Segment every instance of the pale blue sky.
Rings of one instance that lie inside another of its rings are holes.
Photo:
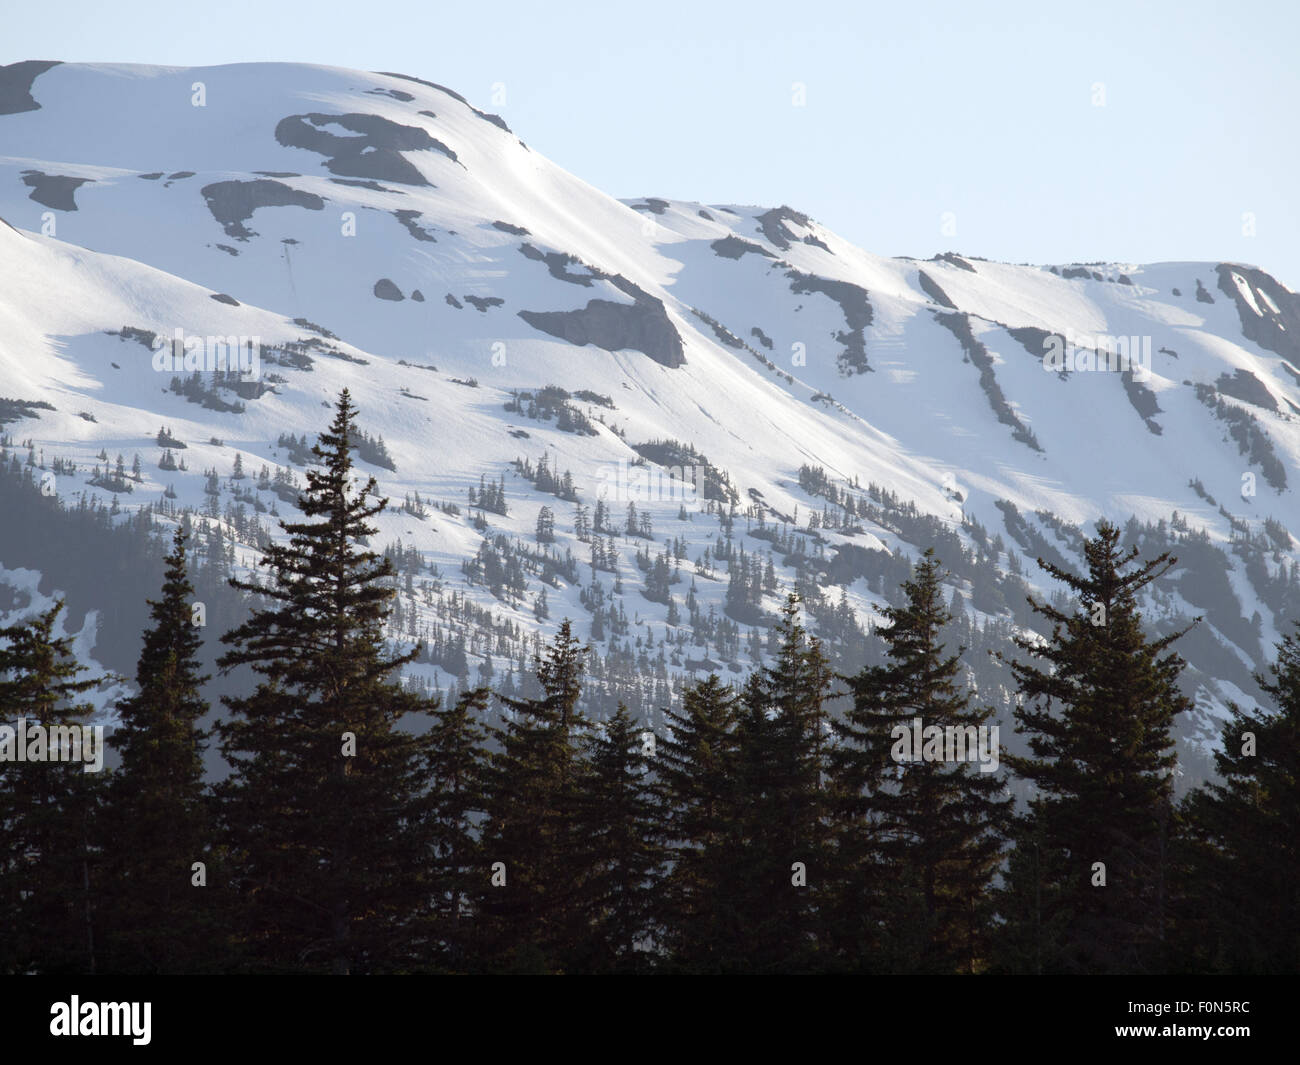
[[[1022,2],[734,3],[494,2],[235,0],[210,5],[157,0],[13,4],[5,13],[0,63],[32,58],[195,65],[261,60],[291,60],[407,73],[454,87],[478,106],[500,113],[529,145],[601,189],[620,197],[655,195],[717,203],[790,204],[874,253],[926,256],[945,249],[1015,262],[1233,260],[1257,264],[1300,289],[1300,60],[1300,5],[1291,0]],[[1245,212],[1254,213],[1255,236],[1242,235]],[[806,105],[794,106],[795,82],[805,85]]]

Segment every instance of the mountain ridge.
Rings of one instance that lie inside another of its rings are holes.
[[[395,636],[450,631],[429,601],[459,595],[513,627],[544,634],[568,613],[610,658],[633,662],[605,694],[689,674],[687,662],[754,662],[743,629],[760,632],[786,589],[821,595],[819,626],[845,603],[863,632],[877,619],[898,566],[925,546],[907,505],[949,530],[974,559],[950,585],[977,624],[1027,625],[1015,580],[1041,595],[1055,589],[1016,557],[1049,546],[1077,566],[1077,529],[1104,515],[1130,520],[1150,544],[1182,520],[1223,557],[1182,568],[1148,610],[1158,626],[1206,611],[1215,647],[1201,646],[1190,678],[1207,715],[1184,732],[1205,742],[1228,699],[1254,700],[1250,677],[1290,618],[1300,515],[1291,481],[1300,449],[1300,299],[1258,267],[1234,262],[1012,265],[946,252],[925,260],[871,255],[791,206],[710,205],[650,197],[619,202],[562,170],[455,92],[417,78],[297,64],[240,64],[203,68],[26,63],[0,69],[0,359],[6,399],[54,406],[9,420],[2,430],[79,469],[54,481],[58,498],[114,494],[91,483],[98,454],[141,454],[146,471],[116,505],[190,508],[235,538],[243,566],[258,553],[248,521],[292,505],[270,478],[302,473],[283,437],[315,434],[330,396],[349,386],[389,462],[369,465],[394,501],[419,494],[429,504],[385,516],[381,541],[417,551]],[[694,455],[735,491],[736,513],[674,498],[610,500],[619,535],[587,530],[603,471],[691,465]],[[258,337],[262,375],[244,383],[156,372],[154,343],[180,329],[189,337]],[[477,669],[505,657],[522,684],[519,657],[530,638],[498,640],[485,622],[456,619]],[[746,608],[729,599],[740,555],[771,558],[777,586]],[[1120,338],[1150,362],[1126,373],[1089,370]],[[508,514],[467,506],[468,494],[505,476]],[[187,471],[161,469],[160,424],[186,443]],[[1074,351],[1085,368],[1044,371],[1052,344]],[[651,540],[625,529],[627,503],[652,516]],[[439,660],[414,672],[433,684],[466,677]],[[671,440],[682,462],[650,462],[645,447]],[[999,573],[1006,591],[977,591],[981,565]],[[553,511],[555,541],[537,542],[542,507]],[[548,477],[571,473],[569,500],[538,473],[544,457]],[[684,621],[690,585],[701,620]]]

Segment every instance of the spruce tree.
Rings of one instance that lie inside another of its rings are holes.
[[[575,822],[577,804],[576,772],[584,721],[577,709],[586,650],[574,636],[567,617],[536,670],[542,693],[538,698],[501,698],[511,713],[504,726],[491,729],[499,748],[491,754],[487,770],[487,807],[482,840],[479,898],[483,921],[482,947],[486,963],[495,969],[526,972],[564,972],[581,934],[578,901],[584,871],[578,867]]]
[[[419,650],[393,655],[385,646],[383,627],[395,593],[393,565],[365,545],[377,529],[370,521],[386,507],[373,478],[354,491],[352,451],[359,439],[355,409],[346,388],[339,398],[333,423],[311,452],[322,468],[309,470],[299,505],[305,521],[280,523],[288,542],[270,545],[261,563],[271,572],[268,583],[231,578],[231,584],[261,599],[250,618],[222,638],[229,648],[218,663],[223,671],[246,665],[260,678],[252,695],[224,698],[232,716],[219,725],[222,751],[234,770],[221,789],[228,840],[235,851],[233,872],[247,902],[241,924],[251,967],[279,971],[359,973],[403,970],[427,956],[430,947],[416,933],[427,926],[431,835],[427,789],[428,739],[407,728],[436,704],[402,686],[397,673]]]
[[[0,929],[0,971],[15,973],[95,973],[97,965],[96,927],[100,853],[94,843],[103,790],[99,772],[87,771],[83,731],[93,708],[79,698],[99,683],[76,678],[87,669],[73,655],[71,638],[53,635],[65,602],[61,598],[49,609],[29,621],[0,629],[0,723],[6,727],[7,756],[0,763]],[[18,761],[19,730],[26,728],[28,739],[26,755],[42,759]],[[67,757],[80,748],[82,760]]]
[[[999,756],[989,731],[993,708],[973,706],[971,694],[960,681],[962,650],[948,656],[942,638],[953,617],[944,606],[940,565],[931,548],[902,585],[902,604],[883,609],[889,623],[878,632],[885,645],[885,664],[865,669],[850,681],[854,704],[837,727],[841,741],[834,759],[841,815],[839,838],[844,873],[838,916],[848,948],[881,951],[889,971],[975,972],[986,963],[991,920],[991,888],[1010,811],[1002,777],[981,767],[979,755]],[[909,750],[919,720],[923,735],[939,737],[938,750]],[[875,919],[876,935],[868,935],[861,919]],[[874,884],[875,898],[863,897]]]
[[[649,780],[650,768],[646,737],[633,720],[625,705],[620,704],[613,717],[588,733],[580,771],[576,810],[576,860],[582,876],[577,902],[582,936],[574,967],[586,972],[631,973],[648,971],[650,961],[646,946],[652,932],[652,915],[662,859]]]
[[[1187,629],[1153,640],[1144,633],[1136,596],[1176,564],[1168,552],[1142,563],[1136,546],[1123,550],[1118,528],[1103,520],[1084,548],[1089,573],[1083,577],[1040,560],[1038,565],[1072,591],[1078,607],[1070,612],[1029,599],[1032,609],[1052,623],[1050,639],[1016,638],[1025,660],[1009,662],[1024,701],[1016,708],[1017,732],[1026,736],[1030,754],[1003,759],[1034,788],[1027,815],[1035,825],[1018,830],[1042,839],[1039,869],[1051,878],[1044,884],[1009,881],[1008,890],[1023,896],[1007,905],[1024,912],[1026,893],[1038,893],[1045,905],[1041,928],[1062,928],[1058,943],[1037,943],[1034,952],[1045,971],[1138,972],[1161,967],[1167,920],[1170,841],[1176,827],[1172,797],[1173,727],[1176,716],[1192,707],[1176,686],[1184,661],[1168,649]]]
[[[107,890],[111,898],[111,925],[106,931],[111,967],[118,972],[169,973],[200,970],[216,961],[212,948],[218,938],[212,926],[209,893],[215,890],[210,811],[203,783],[203,753],[209,735],[200,722],[210,710],[199,689],[206,680],[197,661],[203,640],[193,618],[193,590],[187,572],[187,535],[178,526],[167,558],[161,599],[149,601],[152,627],[145,632],[136,672],[137,695],[118,703],[120,726],[112,737],[122,759],[110,782],[106,824],[111,845]],[[203,870],[193,870],[194,862],[203,862]]]
[[[1256,677],[1274,707],[1253,712],[1231,704],[1231,716],[1223,725],[1216,766],[1222,779],[1192,793],[1185,804],[1194,888],[1179,912],[1188,920],[1180,940],[1194,944],[1182,960],[1198,971],[1293,973],[1300,971],[1300,642],[1292,631],[1284,635],[1267,676]]]
[[[754,673],[742,691],[737,731],[739,804],[737,816],[744,843],[740,853],[741,883],[738,905],[747,940],[745,967],[758,972],[802,971],[822,965],[816,953],[825,941],[819,934],[818,918],[830,879],[828,797],[826,790],[827,720],[824,705],[834,679],[817,640],[809,637],[799,619],[799,597],[789,595],[776,631],[778,649],[774,664]]]
[[[666,731],[657,744],[655,791],[663,844],[671,862],[657,905],[662,927],[662,945],[674,970],[689,973],[724,972],[737,968],[744,953],[744,933],[736,908],[739,890],[741,840],[736,816],[738,757],[736,727],[739,710],[736,692],[713,674],[684,691],[680,710],[665,709]]]
[[[465,972],[477,966],[477,925],[471,908],[480,882],[480,856],[476,824],[485,806],[484,775],[486,760],[486,732],[484,724],[491,692],[481,687],[463,693],[451,706],[435,711],[428,755],[428,777],[432,799],[430,817],[433,834],[431,869],[434,892],[432,912],[433,966],[453,972]]]

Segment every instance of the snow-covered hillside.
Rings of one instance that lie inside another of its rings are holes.
[[[493,670],[496,683],[516,684],[529,654],[564,615],[594,637],[603,694],[651,713],[694,674],[749,668],[784,593],[797,587],[846,668],[910,558],[937,539],[967,621],[993,645],[1029,620],[1023,592],[1053,593],[1031,560],[1044,553],[1078,566],[1079,532],[1103,515],[1125,523],[1150,553],[1170,544],[1183,561],[1146,608],[1157,626],[1207,615],[1183,649],[1204,711],[1183,730],[1199,742],[1227,699],[1244,699],[1300,598],[1293,571],[1300,520],[1300,299],[1254,266],[1208,263],[1010,265],[949,253],[926,261],[873,256],[792,208],[613,199],[566,172],[451,90],[410,77],[284,63],[192,68],[22,63],[0,68],[0,261],[0,416],[13,453],[42,467],[48,494],[194,512],[240,543],[235,562],[247,565],[302,481],[301,436],[314,441],[339,390],[349,387],[374,438],[363,457],[394,505],[381,522],[380,545],[403,545],[404,584],[396,633],[427,638],[431,651],[417,673],[441,686]],[[246,338],[258,356],[225,376],[168,357],[173,338]],[[989,666],[974,674],[985,698],[1006,698]]]

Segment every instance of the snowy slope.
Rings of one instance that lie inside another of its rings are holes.
[[[1059,536],[1034,511],[1086,528],[1098,517],[1157,523],[1179,515],[1223,551],[1228,596],[1198,603],[1198,572],[1149,607],[1167,620],[1209,611],[1215,644],[1236,663],[1230,675],[1189,655],[1209,715],[1241,691],[1287,619],[1283,593],[1259,585],[1296,561],[1294,544],[1262,528],[1300,530],[1294,483],[1300,440],[1300,300],[1254,267],[1208,263],[1011,265],[949,255],[926,261],[872,256],[792,209],[612,198],[553,165],[504,125],[446,89],[410,78],[304,65],[248,64],[208,68],[19,64],[0,69],[0,218],[0,297],[0,397],[43,404],[4,431],[79,468],[54,480],[61,499],[87,491],[100,454],[142,455],[144,475],[120,506],[157,502],[170,485],[175,507],[212,508],[203,470],[220,472],[219,517],[236,498],[286,509],[285,496],[249,490],[260,469],[302,476],[278,437],[320,431],[339,388],[350,387],[369,430],[382,435],[395,469],[369,466],[396,505],[409,494],[460,507],[386,514],[380,540],[414,547],[440,575],[423,596],[412,590],[400,628],[409,635],[446,628],[446,596],[460,594],[522,631],[547,633],[563,615],[590,624],[592,579],[624,610],[652,674],[660,651],[670,678],[719,654],[644,595],[637,551],[658,555],[676,537],[682,577],[671,593],[680,608],[693,575],[702,611],[723,615],[727,564],[695,565],[726,536],[702,500],[680,521],[681,498],[634,500],[652,518],[653,540],[615,536],[621,593],[610,571],[593,573],[569,503],[530,485],[511,465],[518,458],[570,472],[583,507],[652,440],[692,445],[736,489],[738,545],[763,555],[774,546],[741,525],[788,521],[823,559],[850,558],[849,544],[913,556],[920,547],[889,522],[806,523],[825,501],[799,485],[800,466],[816,467],[860,498],[873,483],[943,522],[974,550],[971,521],[1032,558],[1012,512],[1069,557],[1069,531]],[[263,354],[257,383],[217,393],[235,412],[185,401],[148,339],[183,335],[257,337]],[[547,586],[549,618],[536,617],[541,567],[527,573],[525,595],[497,594],[464,562],[499,535],[531,546],[542,506],[556,513],[556,556],[572,550],[578,571]],[[1049,336],[1089,351],[1122,336],[1151,356],[1140,372],[1051,372],[1041,359]],[[559,385],[593,424],[589,435],[505,409],[515,392]],[[865,572],[838,581],[860,623],[872,621],[886,591]],[[504,475],[510,512],[473,523],[466,493]],[[521,657],[525,645],[465,620],[472,658]],[[186,470],[158,470],[160,425],[185,443]],[[779,586],[762,603],[772,613],[801,563],[774,551]],[[996,615],[958,582],[976,617]],[[608,503],[621,529],[628,499]],[[249,480],[228,481],[237,455]],[[1049,592],[1028,562],[1024,578]],[[241,533],[249,563],[255,539]]]

